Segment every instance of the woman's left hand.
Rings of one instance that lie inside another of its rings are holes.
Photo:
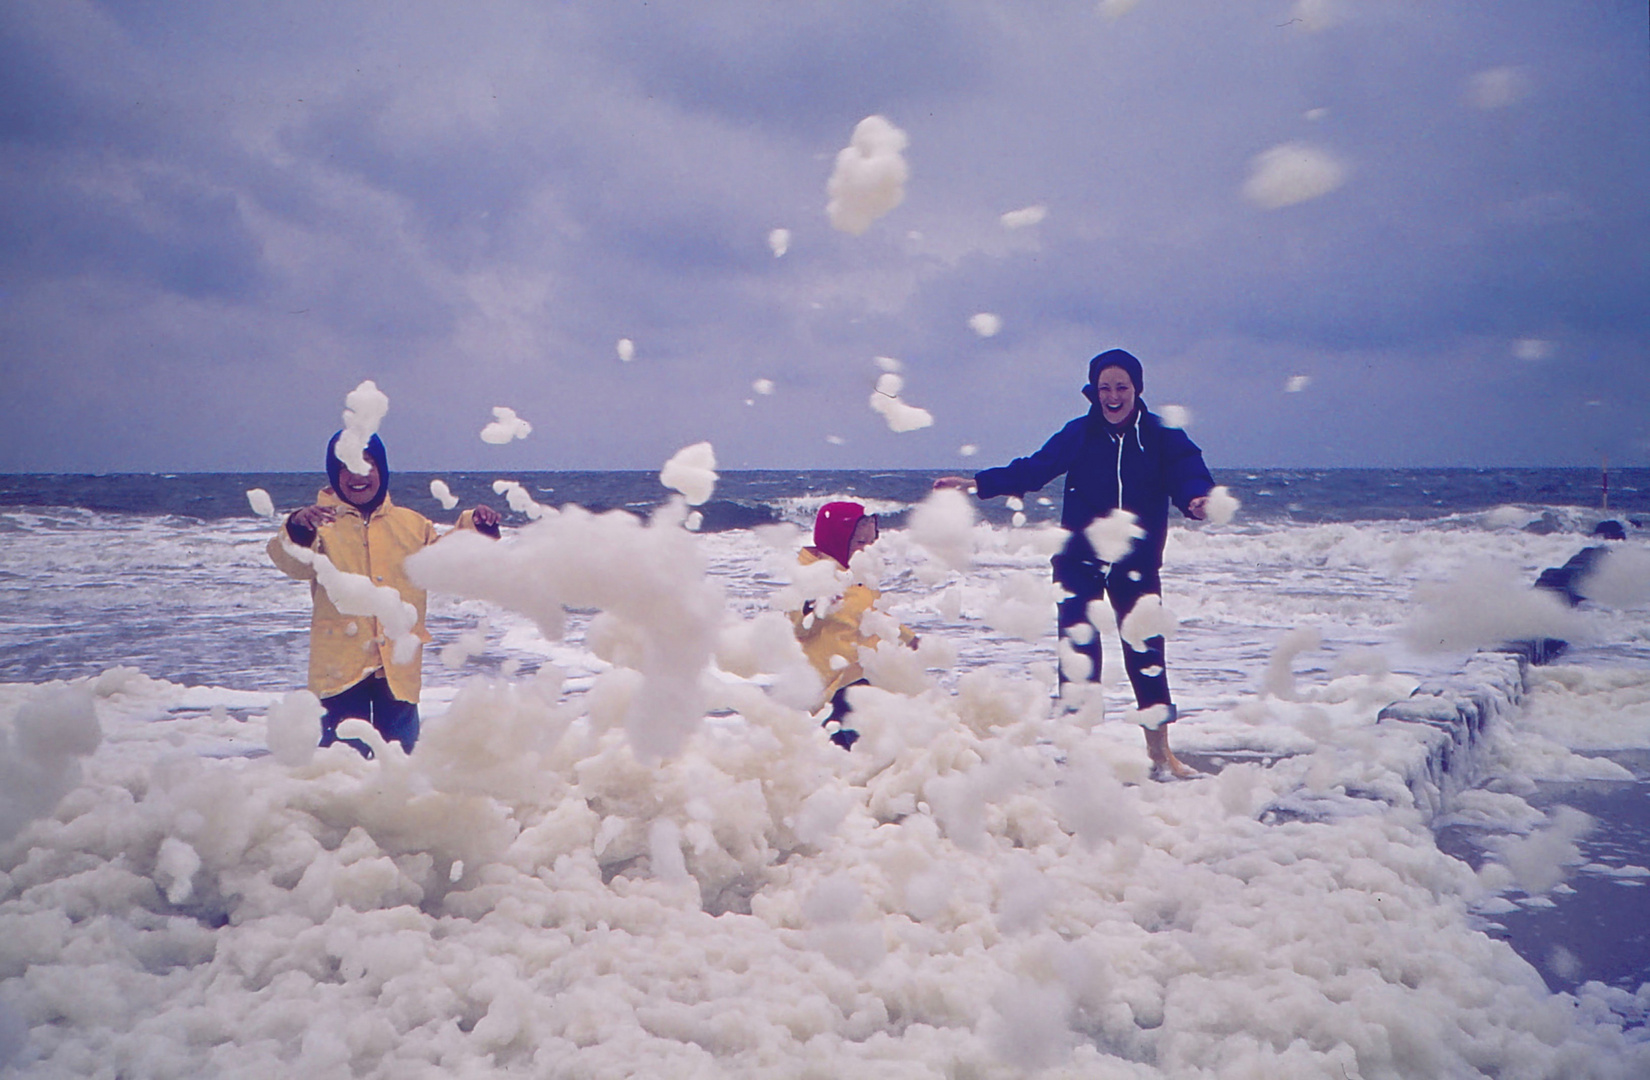
[[[1207,519],[1207,511],[1208,495],[1197,497],[1189,501],[1187,508],[1188,516],[1199,521]]]

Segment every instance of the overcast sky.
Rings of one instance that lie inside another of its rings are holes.
[[[1644,0],[1143,0],[864,2],[221,3],[6,0],[0,13],[0,471],[314,470],[350,390],[369,377],[387,394],[391,464],[413,469],[657,468],[684,444],[711,440],[722,468],[978,468],[1029,452],[1087,404],[1077,395],[1090,355],[1123,346],[1144,360],[1148,403],[1183,406],[1212,466],[1549,465],[1650,465],[1650,32]],[[838,154],[871,114],[905,134],[903,199],[857,235],[832,227],[826,192]],[[898,433],[870,406],[880,356],[901,361],[904,400],[933,414],[932,426]],[[533,434],[500,447],[479,438],[496,405],[516,410]],[[982,312],[1001,320],[992,337],[969,325]]]

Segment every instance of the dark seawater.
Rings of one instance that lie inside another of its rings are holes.
[[[1243,517],[1259,521],[1336,522],[1433,519],[1509,505],[1573,510],[1597,516],[1604,500],[1603,479],[1598,469],[1283,469],[1215,470],[1215,479],[1243,501]],[[245,491],[262,487],[282,512],[310,503],[326,477],[319,473],[0,474],[0,506],[73,507],[97,511],[219,519],[250,514]],[[713,497],[702,509],[704,531],[745,528],[781,520],[801,520],[795,505],[833,495],[908,506],[925,497],[937,472],[908,470],[752,470],[722,472]],[[570,472],[478,473],[394,472],[391,477],[394,500],[440,522],[452,518],[428,492],[431,479],[443,479],[464,508],[484,501],[504,510],[504,499],[492,490],[495,479],[518,480],[539,503],[557,506],[574,503],[594,511],[623,509],[645,515],[672,496],[653,471],[584,471]],[[1609,509],[1612,514],[1650,524],[1650,469],[1621,469],[1609,474]],[[1032,523],[1058,519],[1060,486],[1054,483],[1026,499],[1026,514]],[[1000,499],[982,504],[983,517],[1001,524],[1012,514]],[[526,518],[511,513],[506,519],[520,525]]]

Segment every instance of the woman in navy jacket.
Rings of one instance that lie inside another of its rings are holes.
[[[1037,491],[1059,474],[1066,475],[1061,523],[1071,533],[1063,550],[1053,558],[1054,578],[1071,595],[1059,604],[1059,633],[1092,662],[1091,682],[1100,680],[1100,639],[1088,622],[1089,602],[1106,595],[1120,626],[1141,596],[1161,594],[1160,573],[1171,501],[1186,516],[1202,520],[1213,481],[1199,449],[1181,429],[1168,427],[1139,400],[1144,375],[1137,357],[1115,348],[1093,358],[1083,393],[1092,404],[1088,413],[1069,422],[1033,454],[999,468],[982,470],[974,478],[944,477],[935,486],[973,489],[981,499]],[[1176,717],[1166,678],[1163,637],[1146,638],[1141,650],[1124,641],[1125,668],[1144,716],[1164,719],[1144,732],[1155,775],[1195,776],[1169,749],[1166,725]],[[1119,507],[1132,513],[1143,533],[1123,557],[1108,561],[1099,556],[1085,534],[1086,527]]]

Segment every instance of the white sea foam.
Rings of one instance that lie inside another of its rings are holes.
[[[656,521],[565,509],[496,542],[460,534],[426,550],[430,584],[496,600],[496,628],[559,659],[518,680],[429,670],[424,737],[410,758],[390,744],[370,763],[346,748],[248,756],[315,721],[319,704],[111,672],[67,686],[0,685],[0,730],[36,729],[82,770],[0,855],[0,997],[22,1076],[94,1075],[110,1059],[156,1075],[525,1073],[795,1075],[798,1061],[826,1073],[928,1075],[939,1061],[971,1075],[1420,1075],[1633,1076],[1650,1069],[1650,1048],[1622,1026],[1639,999],[1614,987],[1552,994],[1534,968],[1475,921],[1504,887],[1560,889],[1588,844],[1584,821],[1543,816],[1505,785],[1481,809],[1529,830],[1477,872],[1438,851],[1408,775],[1434,735],[1425,724],[1374,723],[1375,712],[1417,683],[1396,632],[1418,582],[1452,580],[1493,552],[1516,563],[1527,581],[1577,548],[1577,538],[1395,523],[1170,530],[1164,599],[1184,617],[1168,661],[1184,715],[1173,731],[1179,750],[1274,754],[1189,785],[1150,783],[1125,684],[1107,685],[1080,720],[1049,717],[1054,652],[1045,531],[974,527],[974,564],[935,587],[915,575],[932,557],[909,533],[890,528],[875,548],[890,613],[931,639],[952,638],[954,667],[912,690],[855,689],[861,744],[843,754],[777,688],[799,655],[783,613],[768,609],[774,560],[796,562],[749,533],[687,534],[668,508]],[[1650,674],[1610,665],[1538,671],[1523,713],[1496,721],[1498,761],[1563,772],[1576,745],[1643,745]],[[1294,697],[1259,698],[1267,629],[1310,621],[1321,632],[1322,654],[1295,653]],[[1024,581],[1043,626],[1026,642],[985,629],[982,615],[1012,581]],[[205,581],[194,599],[222,617],[246,596],[233,544],[224,545],[224,591]],[[1261,824],[1266,807],[1306,793],[1339,810],[1309,823]],[[47,567],[72,537],[54,529],[10,546],[25,565]],[[1644,614],[1582,609],[1596,636],[1625,636]],[[146,542],[204,552],[200,530],[160,524]],[[205,526],[249,546],[267,526],[243,517]],[[100,723],[104,740],[55,741],[71,715]],[[1329,662],[1374,647],[1393,663]],[[1110,678],[1119,642],[1101,621]],[[558,640],[592,610],[588,633]]]
[[[525,439],[531,434],[532,425],[518,416],[512,408],[497,406],[492,409],[494,419],[481,429],[480,437],[483,441],[493,445],[505,445],[514,440]]]
[[[710,442],[701,442],[683,448],[668,461],[660,472],[660,481],[666,487],[681,493],[690,506],[699,506],[709,500],[714,491],[718,477],[714,450]]]
[[[445,510],[452,510],[458,505],[459,499],[451,493],[449,486],[442,479],[431,479],[429,487],[431,494]]]
[[[856,236],[864,233],[874,221],[897,207],[904,199],[904,186],[909,174],[903,153],[908,141],[906,134],[882,116],[872,114],[856,124],[849,146],[838,153],[833,172],[827,184],[827,214],[833,227]]]
[[[351,471],[359,475],[364,475],[370,470],[364,452],[372,436],[376,434],[389,406],[389,400],[371,379],[361,383],[346,396],[342,432],[334,449],[338,459]]]

